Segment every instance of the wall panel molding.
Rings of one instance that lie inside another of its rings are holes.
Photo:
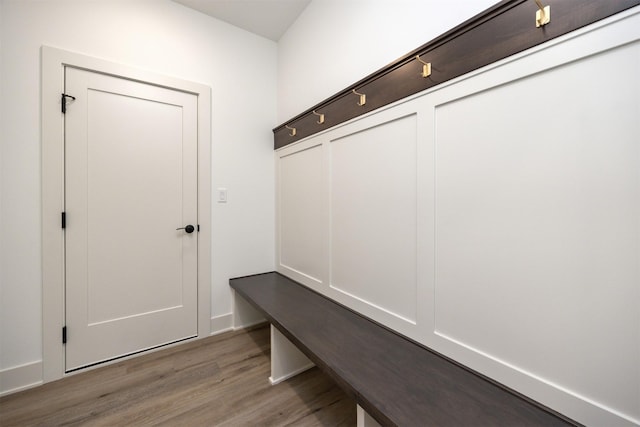
[[[632,414],[633,381],[628,381],[628,364],[603,364],[591,373],[592,360],[583,354],[607,354],[614,348],[638,361],[640,354],[633,344],[633,328],[624,327],[638,321],[638,302],[632,302],[637,290],[637,255],[639,199],[637,134],[631,132],[637,119],[639,84],[590,87],[589,91],[582,90],[591,81],[588,70],[616,64],[609,74],[616,82],[632,82],[639,70],[637,43],[608,50],[539,73],[507,82],[436,106],[436,232],[435,333],[476,353],[564,387],[577,395],[586,390],[605,403],[616,390],[629,398],[617,400],[616,405]],[[528,130],[532,113],[551,131],[542,136]],[[591,349],[586,330],[598,337],[599,349]],[[535,96],[539,87],[547,88],[546,97]],[[520,103],[519,111],[528,114],[513,114],[513,104]],[[460,117],[465,117],[465,126],[460,126]]]
[[[323,250],[318,270],[322,272],[322,287],[284,271],[280,272],[345,306],[579,422],[589,425],[640,425],[639,407],[640,348],[636,347],[640,322],[638,259],[640,201],[638,127],[640,74],[640,8],[634,8],[426,91],[411,96],[276,151],[276,160],[322,145],[321,163],[319,222]],[[401,219],[415,214],[416,319],[369,296],[374,291],[343,281],[333,283],[332,264],[389,271],[412,268],[390,256],[388,265],[370,260],[365,268],[348,260],[369,257],[385,239],[370,238],[372,233],[382,237],[394,213],[378,206],[385,194],[380,178],[388,175],[384,162],[375,166],[380,176],[359,168],[372,156],[389,157],[395,148],[416,141],[415,168],[409,175],[416,183],[414,204],[398,203]],[[349,224],[335,229],[334,191],[342,192],[341,182],[347,182],[342,195],[347,213],[371,222],[362,242]],[[356,144],[339,167],[350,172],[334,183],[333,144]],[[416,122],[384,138],[387,144],[378,144],[376,131],[414,117]],[[594,70],[606,70],[607,83],[593,87]],[[349,203],[361,203],[381,215],[370,215]],[[362,177],[373,185],[348,187]],[[305,178],[295,174],[288,179],[301,182]]]
[[[315,141],[310,144],[304,144],[296,149],[284,150],[277,153],[277,187],[276,204],[279,214],[277,218],[277,265],[279,270],[311,286],[321,286],[325,283],[326,271],[324,264],[326,250],[324,242],[325,228],[325,205],[326,185],[324,151],[323,144]]]
[[[417,317],[417,207],[417,166],[416,159],[418,148],[417,113],[376,121],[372,126],[352,126],[353,132],[330,139],[330,215],[331,219],[330,232],[330,287],[411,324],[415,324]]]

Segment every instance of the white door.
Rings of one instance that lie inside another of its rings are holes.
[[[65,93],[76,98],[68,98],[65,119],[65,173],[66,327],[66,371],[72,370],[191,337],[197,334],[197,97],[192,94],[74,68],[65,67]],[[196,228],[195,232],[183,229],[187,224]]]

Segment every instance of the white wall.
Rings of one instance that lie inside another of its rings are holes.
[[[230,326],[231,297],[228,286],[228,277],[273,270],[274,224],[272,136],[270,130],[275,124],[276,94],[276,44],[167,0],[88,1],[74,0],[37,1],[27,0],[0,0],[1,15],[0,38],[1,42],[0,161],[1,180],[0,193],[0,371],[41,360],[41,283],[40,62],[40,46],[47,45],[207,85],[212,88],[212,170],[213,188],[225,187],[229,190],[228,204],[213,203],[212,317],[221,319],[220,326]]]
[[[278,44],[278,122],[282,123],[415,49],[484,10],[498,1],[492,0],[313,0],[280,40]]]

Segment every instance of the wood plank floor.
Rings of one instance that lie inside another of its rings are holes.
[[[170,348],[69,377],[32,389],[0,398],[0,426],[139,426],[156,425],[179,426],[242,426],[249,425],[282,426],[354,426],[356,422],[355,402],[342,392],[330,379],[315,368],[275,386],[270,386],[269,331],[268,325],[245,331],[231,332]]]

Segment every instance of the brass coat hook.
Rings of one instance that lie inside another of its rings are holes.
[[[359,106],[364,106],[366,103],[366,94],[363,94],[359,93],[354,89],[353,88],[352,92],[360,97],[359,102],[356,104]]]
[[[289,136],[293,137],[296,136],[296,128],[294,127],[290,127],[286,125],[285,124],[285,128],[292,131],[291,132],[290,134],[289,132]]]
[[[430,76],[432,71],[431,70],[431,64],[430,62],[426,62],[420,59],[420,55],[417,55],[416,58],[419,62],[423,64],[421,76],[422,75],[423,78],[426,78]]]
[[[539,9],[536,13],[536,28],[546,25],[550,22],[550,5],[543,6],[540,0],[534,0],[537,5]]]
[[[317,124],[323,124],[325,121],[325,115],[322,113],[316,113],[315,109],[314,111],[312,111],[312,112],[314,115],[319,116],[319,121],[318,119]]]

